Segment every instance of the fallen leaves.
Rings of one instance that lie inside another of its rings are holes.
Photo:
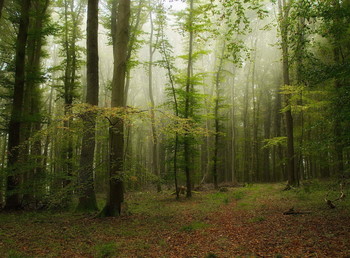
[[[120,257],[205,257],[210,254],[214,257],[252,256],[259,257],[295,256],[344,257],[350,255],[350,216],[349,211],[303,214],[296,216],[284,216],[282,212],[288,209],[285,199],[270,197],[275,195],[269,195],[269,199],[262,196],[249,199],[249,195],[259,195],[258,191],[266,190],[261,188],[247,191],[247,195],[240,198],[235,198],[237,189],[231,189],[223,196],[211,193],[202,193],[190,200],[176,201],[167,199],[163,196],[137,196],[137,202],[146,204],[130,216],[107,219],[97,219],[80,215],[60,214],[39,214],[24,218],[21,213],[15,214],[1,215],[3,219],[0,225],[0,253],[15,252],[20,255],[70,257],[95,257],[101,254],[109,254]],[[244,207],[239,205],[240,202],[248,203]],[[130,201],[132,207],[132,197]]]

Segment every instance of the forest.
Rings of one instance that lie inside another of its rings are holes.
[[[9,257],[261,257],[350,257],[350,184],[350,104],[350,0],[0,0],[0,256]]]

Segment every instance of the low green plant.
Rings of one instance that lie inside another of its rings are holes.
[[[203,222],[195,221],[197,222],[192,222],[191,224],[182,226],[180,230],[180,231],[189,232],[196,230],[203,229],[209,227],[209,225]]]
[[[263,216],[258,216],[254,217],[250,219],[249,218],[249,222],[252,222],[253,223],[265,221],[267,219]]]
[[[235,200],[239,200],[243,199],[244,195],[245,197],[245,192],[241,191],[236,191],[233,193],[233,197]]]
[[[6,257],[11,258],[22,258],[31,257],[27,255],[22,253],[15,250],[12,250],[8,251],[8,252]]]
[[[96,245],[95,248],[96,257],[101,258],[105,258],[117,256],[119,249],[119,247],[117,243],[113,242],[110,242],[106,243],[101,243]]]

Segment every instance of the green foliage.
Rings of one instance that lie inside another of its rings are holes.
[[[102,243],[95,245],[95,249],[96,257],[101,258],[116,257],[118,254],[118,249],[120,248],[118,244],[114,242],[109,242],[105,243]]]
[[[287,141],[287,137],[273,137],[275,138],[268,139],[264,139],[264,144],[265,142],[264,148],[270,148],[275,146],[279,146],[280,145],[285,146]]]
[[[194,221],[196,222],[192,222],[192,223],[181,227],[180,231],[189,232],[193,231],[198,230],[204,229],[210,226],[210,225],[207,224],[203,222],[199,221]]]

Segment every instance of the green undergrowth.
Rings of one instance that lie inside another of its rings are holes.
[[[303,181],[300,186],[287,191],[282,191],[278,196],[280,200],[287,200],[294,204],[297,207],[307,209],[316,209],[325,211],[329,210],[327,205],[325,199],[333,201],[341,196],[340,183],[336,180],[331,181],[319,180],[310,180],[308,181]],[[350,210],[350,185],[346,185],[342,188],[346,198],[334,202],[337,210]]]
[[[195,221],[187,225],[182,226],[180,230],[180,231],[189,232],[196,230],[199,230],[207,228],[211,225],[208,224],[200,221]]]

